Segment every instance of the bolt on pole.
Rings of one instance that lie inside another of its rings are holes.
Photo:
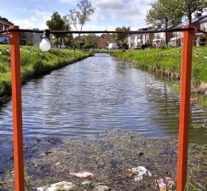
[[[187,178],[188,150],[189,125],[190,113],[190,106],[191,86],[191,82],[192,60],[192,52],[194,36],[194,31],[184,31],[184,38],[182,56],[182,64],[181,85],[181,89],[180,110],[180,115],[179,128],[178,159],[177,180],[177,191],[184,191],[186,187]],[[187,28],[192,28],[192,26],[188,25],[184,27]]]
[[[14,169],[15,187],[15,191],[24,191],[24,169],[23,150],[23,139],[22,118],[22,110],[21,89],[21,76],[20,55],[20,33],[11,30],[16,30],[20,28],[17,26],[12,26],[9,28],[10,32],[10,41],[11,57],[11,61],[12,83],[12,100],[13,122],[13,128],[14,150]]]

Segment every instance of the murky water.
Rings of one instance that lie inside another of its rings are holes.
[[[179,100],[179,96],[173,93],[164,81],[157,79],[152,75],[134,68],[126,63],[121,62],[112,57],[102,54],[97,55],[55,71],[50,74],[39,79],[33,80],[26,84],[22,89],[23,99],[23,114],[24,136],[37,136],[54,135],[67,136],[90,137],[97,133],[101,134],[107,130],[119,129],[120,130],[134,131],[146,136],[177,136],[178,132]],[[195,105],[192,105],[192,113],[190,137],[191,142],[203,143],[207,143],[207,112]],[[0,109],[0,135],[12,134],[12,123],[11,102]]]

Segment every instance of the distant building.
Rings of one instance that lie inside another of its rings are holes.
[[[10,26],[15,25],[7,19],[5,18],[0,17],[0,31],[2,31],[7,30]]]
[[[40,33],[33,33],[33,43],[32,41],[34,47],[35,46],[39,46],[40,43],[42,39],[42,34]],[[36,30],[40,30],[38,29],[33,29]],[[50,37],[50,39],[51,39],[51,38]]]
[[[142,34],[132,34],[128,35],[128,45],[130,49],[134,49],[139,48],[142,46]]]
[[[112,35],[106,34],[101,35],[97,40],[96,45],[97,48],[107,48],[109,44],[112,40]]]
[[[173,37],[173,33],[171,32],[158,32],[165,29],[164,28],[160,28],[160,29],[155,30],[159,33],[154,33],[153,44],[152,42],[153,47],[161,47],[165,45],[171,41],[169,40]],[[173,28],[171,27],[167,28],[169,29]]]
[[[40,43],[42,39],[42,33],[28,32],[21,32],[20,39],[21,45],[37,46],[39,46]],[[40,29],[35,28],[32,30],[37,31]],[[52,36],[50,33],[50,41],[52,41]]]
[[[8,19],[0,17],[0,31],[4,31],[8,29],[9,27],[13,25],[13,23],[9,21],[8,20]],[[9,37],[7,36],[2,35],[4,34],[0,34],[0,44],[9,44]]]
[[[23,45],[33,45],[33,33],[27,32],[21,32],[20,35],[20,44]]]
[[[191,25],[195,27],[198,30],[202,30],[207,31],[207,15],[204,15],[193,19]],[[182,45],[183,39],[183,32],[173,32],[173,36],[170,40],[170,44],[172,44],[174,46],[178,46]],[[202,33],[196,32],[194,41],[198,46],[200,42],[200,40],[198,39],[203,38],[203,36],[206,36]],[[184,22],[183,22],[177,26],[176,25],[175,29],[178,28],[183,28],[184,26],[190,24],[188,23],[190,22],[186,21]]]
[[[203,19],[199,21],[200,25],[200,29],[207,32],[207,17],[203,18]]]
[[[138,30],[137,32],[142,31],[146,31],[146,33],[138,34],[132,34],[128,35],[128,45],[130,49],[144,48],[152,46],[153,38],[154,38],[154,34],[152,33],[147,33],[150,31],[154,30],[154,28],[149,27],[151,28],[143,28]]]

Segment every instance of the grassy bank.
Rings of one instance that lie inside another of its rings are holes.
[[[152,71],[168,77],[173,80],[179,80],[181,75],[181,48],[171,48],[167,49],[157,49],[143,50],[121,51],[116,51],[112,52],[113,55],[121,59],[129,61],[136,65],[139,68],[143,70]],[[207,93],[207,56],[207,47],[194,47],[193,51],[193,55],[192,78],[192,87],[193,96],[195,96],[202,105],[207,106],[207,99],[203,95]],[[175,83],[178,85],[180,83]],[[202,83],[202,88],[201,86]],[[178,89],[180,88],[175,88]]]
[[[24,83],[30,79],[36,77],[46,74],[52,71],[53,70],[64,66],[75,61],[82,59],[90,55],[89,54],[89,53],[81,51],[76,51],[65,49],[57,50],[59,49],[51,49],[51,50],[47,52],[43,52],[37,47],[32,47],[24,46],[22,47],[21,48],[21,64],[22,82]],[[5,95],[6,97],[11,94],[11,76],[10,55],[10,51],[9,46],[5,45],[1,45],[0,48],[0,98],[1,96],[0,104],[4,101],[3,98]]]

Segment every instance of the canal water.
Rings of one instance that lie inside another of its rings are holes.
[[[165,82],[156,78],[155,76],[149,73],[141,71],[126,63],[118,60],[106,54],[96,54],[95,56],[86,59],[58,70],[54,71],[48,75],[38,79],[32,80],[22,87],[23,110],[23,124],[25,136],[48,136],[46,135],[83,137],[90,138],[97,134],[101,135],[108,130],[133,131],[145,136],[178,136],[179,95],[173,93]],[[192,105],[192,113],[190,135],[190,141],[203,144],[207,142],[207,112],[196,105]],[[11,101],[0,109],[0,135],[12,135],[12,122]]]

